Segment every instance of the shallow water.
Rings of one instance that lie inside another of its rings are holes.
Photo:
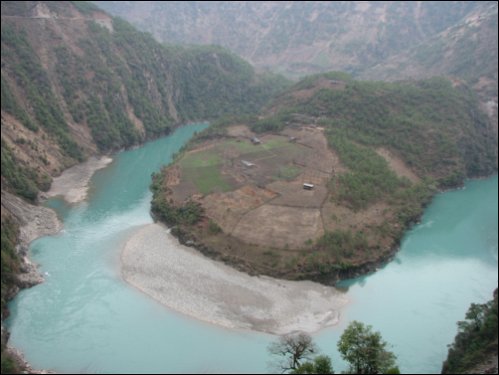
[[[149,212],[151,194],[148,189],[151,173],[170,161],[171,156],[197,131],[206,126],[201,124],[181,128],[168,137],[156,140],[136,149],[119,153],[108,167],[97,172],[92,180],[88,201],[71,207],[56,199],[49,201],[64,221],[64,231],[57,236],[40,238],[31,245],[32,256],[46,275],[45,283],[20,293],[10,305],[12,313],[7,324],[12,333],[11,344],[24,352],[28,361],[36,368],[52,369],[61,372],[149,372],[153,373],[196,372],[268,372],[266,347],[275,337],[252,332],[231,331],[206,324],[174,313],[124,283],[119,273],[119,252],[134,227],[152,222]],[[456,321],[463,318],[470,302],[483,302],[491,298],[493,289],[497,287],[498,182],[496,176],[488,179],[468,182],[465,189],[439,194],[427,210],[420,224],[405,236],[401,249],[394,261],[375,274],[347,282],[350,305],[344,309],[340,326],[319,332],[315,337],[322,351],[333,356],[336,371],[344,368],[335,351],[337,339],[349,321],[356,319],[373,325],[393,347],[403,372],[422,373],[439,373],[448,345],[456,334]]]

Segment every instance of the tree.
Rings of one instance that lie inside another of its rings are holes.
[[[278,363],[278,366],[282,373],[298,369],[304,360],[311,360],[313,355],[317,352],[317,348],[310,335],[304,333],[300,333],[295,335],[285,335],[280,337],[277,342],[274,342],[269,345],[268,350],[271,354],[281,357]]]
[[[298,367],[298,368],[292,371],[292,374],[334,374],[334,372],[331,361],[331,358],[325,355],[321,355],[314,358],[313,362],[306,362]]]
[[[497,356],[498,324],[498,295],[496,290],[494,293],[494,299],[484,304],[472,304],[466,314],[466,320],[458,322],[459,329],[454,341],[449,347],[448,357],[443,365],[442,374],[467,373],[472,373],[476,372],[477,365],[484,365],[490,357]]]
[[[350,365],[349,373],[366,374],[392,373],[398,371],[395,360],[396,356],[391,352],[386,350],[387,343],[382,338],[380,332],[373,332],[371,326],[363,324],[354,320],[349,325],[340,338],[338,345],[338,349],[342,356]]]

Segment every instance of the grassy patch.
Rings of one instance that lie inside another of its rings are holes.
[[[269,150],[269,151],[274,149],[288,147],[292,145],[287,139],[281,138],[273,138],[266,141],[261,145],[265,150]]]
[[[275,177],[278,179],[292,180],[294,179],[301,173],[302,169],[300,167],[293,165],[282,166],[278,171]]]
[[[216,149],[210,149],[202,151],[187,154],[180,160],[179,164],[182,169],[182,174],[184,178],[193,182],[199,192],[203,194],[207,194],[215,192],[221,192],[230,190],[233,187],[220,175],[220,168],[223,162],[222,158],[219,154]]]
[[[230,140],[221,144],[219,147],[222,148],[226,148],[230,147],[234,149],[235,149],[242,154],[251,153],[256,151],[257,150],[261,149],[261,146],[252,144],[249,140],[239,141],[234,140]]]
[[[180,164],[181,168],[192,168],[209,167],[217,165],[222,163],[222,159],[215,151],[211,150],[204,151],[187,154],[181,159]]]
[[[219,168],[216,164],[211,166],[196,168],[187,168],[182,171],[185,177],[193,182],[200,193],[207,194],[215,192],[223,192],[228,191],[232,189],[232,185],[230,184],[221,176]]]

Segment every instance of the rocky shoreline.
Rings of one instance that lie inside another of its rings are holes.
[[[28,203],[18,197],[7,192],[2,191],[1,195],[2,209],[8,210],[16,219],[19,224],[19,242],[16,247],[21,262],[20,267],[20,273],[16,275],[15,281],[10,287],[2,298],[9,300],[15,297],[20,290],[34,286],[45,281],[38,271],[37,267],[30,259],[28,253],[30,243],[37,238],[58,233],[62,228],[62,224],[54,211],[48,208],[34,205]],[[17,367],[25,373],[41,374],[50,373],[49,371],[41,370],[34,370],[24,358],[20,351],[7,345],[9,334],[3,325],[3,319],[6,317],[2,315],[1,337],[2,343],[2,347],[4,347],[9,358],[16,363]]]
[[[30,260],[28,254],[29,244],[39,237],[56,234],[62,229],[63,225],[53,210],[45,207],[28,203],[22,199],[3,190],[1,196],[2,206],[16,218],[19,224],[19,243],[16,248],[22,261],[21,272],[17,277],[18,281],[15,289],[9,292],[9,299],[16,295],[20,288],[27,288],[43,282],[43,277],[38,273],[36,265]],[[85,199],[88,191],[88,184],[95,171],[104,168],[113,160],[109,157],[105,156],[99,158],[91,157],[85,162],[65,170],[60,176],[55,178],[49,191],[40,195],[41,200],[60,195],[67,203],[76,203]]]
[[[29,259],[28,252],[29,244],[34,240],[40,237],[58,233],[62,228],[62,224],[53,210],[45,207],[33,205],[28,203],[14,195],[7,192],[2,192],[1,196],[2,206],[6,209],[16,218],[19,223],[19,243],[16,247],[22,262],[21,267],[21,272],[17,277],[18,282],[15,288],[9,292],[9,299],[19,292],[19,288],[27,288],[43,282],[42,276],[38,273],[36,265]]]

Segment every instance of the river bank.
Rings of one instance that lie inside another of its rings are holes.
[[[45,207],[33,205],[16,196],[5,191],[1,192],[2,215],[4,210],[14,216],[19,226],[18,241],[15,249],[20,260],[19,271],[5,290],[2,283],[2,299],[8,301],[15,297],[21,289],[29,288],[43,282],[45,278],[38,272],[38,266],[29,258],[29,244],[34,240],[40,237],[44,236],[57,234],[63,227],[55,212],[51,209]],[[2,311],[1,333],[2,349],[2,361],[5,355],[6,361],[9,361],[13,367],[25,373],[49,373],[45,371],[36,371],[25,361],[21,352],[7,345],[9,335],[8,331],[4,328],[3,319],[8,315],[8,311]],[[2,233],[2,245],[3,243],[3,231]]]
[[[45,207],[32,205],[12,194],[2,191],[1,198],[2,206],[16,218],[19,224],[19,242],[16,248],[21,260],[21,273],[16,276],[17,280],[16,287],[9,293],[8,300],[19,291],[19,288],[26,288],[37,284],[44,281],[42,277],[37,270],[36,266],[30,259],[28,255],[28,247],[31,242],[39,237],[56,234],[62,229],[63,225],[57,217],[56,213],[51,209]]]
[[[127,282],[169,308],[200,320],[233,329],[247,329],[276,334],[284,334],[297,331],[315,332],[323,328],[334,325],[338,322],[341,308],[348,302],[343,295],[333,288],[308,281],[295,282],[248,275],[223,264],[209,259],[192,249],[179,244],[166,228],[158,224],[150,224],[142,227],[136,231],[128,241],[122,252],[122,275]]]
[[[21,273],[17,275],[16,287],[9,293],[8,299],[12,298],[22,288],[27,288],[43,282],[43,278],[38,271],[36,266],[30,259],[28,253],[29,244],[40,237],[57,234],[64,226],[52,209],[37,205],[30,204],[18,197],[2,190],[2,206],[14,216],[19,223],[19,242],[17,250],[21,260]],[[54,179],[48,192],[40,194],[40,198],[47,199],[51,197],[60,196],[68,203],[77,203],[86,199],[89,181],[96,171],[105,167],[113,160],[109,156],[96,157],[92,156],[86,161],[64,170],[62,174]]]
[[[86,161],[65,170],[63,172],[60,176],[54,178],[51,187],[49,191],[41,195],[42,198],[49,198],[57,196],[61,196],[67,203],[77,203],[85,200],[88,192],[88,185],[91,178],[96,171],[106,167],[113,159],[107,156],[102,156],[98,158],[92,156]]]

